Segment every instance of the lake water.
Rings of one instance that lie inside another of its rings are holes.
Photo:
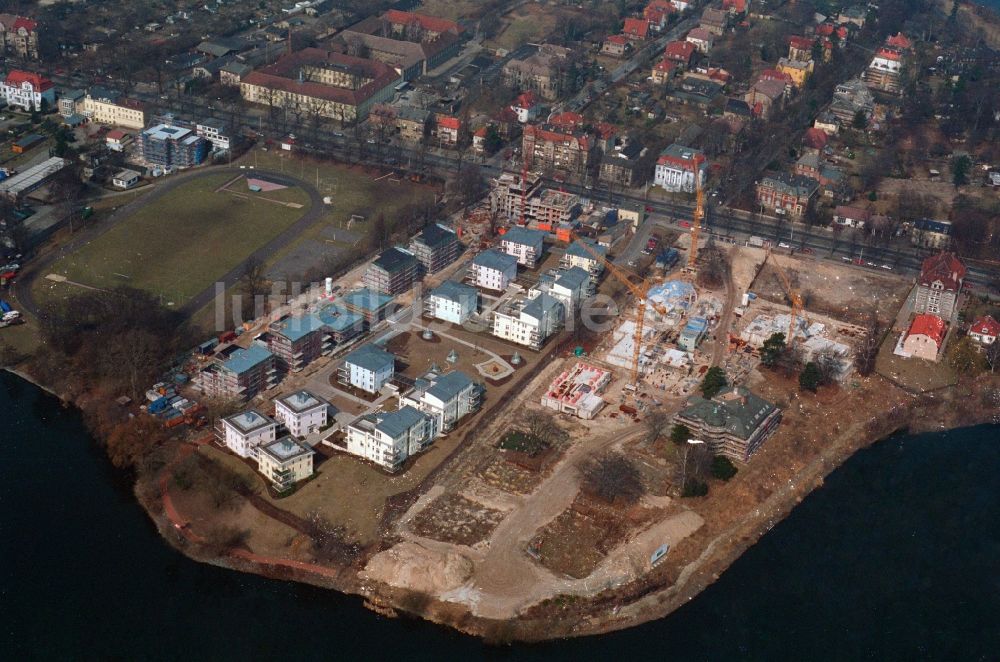
[[[359,600],[328,591],[241,574],[189,561],[164,543],[133,498],[129,488],[85,432],[77,413],[21,379],[0,371],[0,659],[324,659],[365,656],[439,660],[456,657],[598,659],[614,656],[685,659],[996,659],[1000,637],[1000,427],[977,427],[944,434],[894,437],[856,455],[696,600],[666,619],[602,637],[499,649],[486,647],[473,639],[424,622],[384,619],[364,609]]]

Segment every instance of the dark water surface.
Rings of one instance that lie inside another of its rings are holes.
[[[241,574],[189,561],[163,543],[123,482],[85,432],[78,414],[19,378],[0,373],[0,660],[45,659],[350,659],[356,656],[409,659],[507,658],[604,659],[614,656],[653,659],[962,659],[999,659],[1000,639],[1000,427],[978,427],[941,434],[896,437],[856,455],[695,601],[665,620],[607,636],[528,647],[491,649],[472,639],[426,623],[384,619],[363,609],[359,600],[323,590]]]

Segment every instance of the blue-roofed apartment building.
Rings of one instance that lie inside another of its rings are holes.
[[[558,271],[554,275],[543,274],[533,291],[549,295],[562,303],[567,316],[573,313],[584,299],[590,294],[592,283],[590,275],[587,271],[579,267]]]
[[[369,460],[391,472],[400,470],[407,459],[423,450],[432,443],[437,435],[437,431],[434,417],[411,406],[405,406],[394,412],[377,412],[360,417],[347,426],[347,433],[341,449]]]
[[[536,350],[541,348],[545,341],[563,325],[566,317],[565,308],[559,300],[542,292],[530,300],[517,299],[503,306],[494,313],[493,335]]]
[[[541,259],[544,251],[544,244],[545,232],[518,226],[513,226],[501,238],[501,245],[504,252],[515,257],[518,263],[529,268],[534,268]]]
[[[249,400],[261,392],[274,386],[277,380],[277,369],[274,356],[263,343],[255,341],[248,348],[230,347],[220,351],[213,362],[201,370],[195,381],[201,392],[210,397]]]
[[[566,269],[573,267],[578,267],[587,271],[595,282],[604,270],[604,260],[607,256],[608,249],[590,240],[584,239],[578,239],[568,246],[561,261],[561,266]]]
[[[449,322],[455,324],[464,324],[478,309],[479,295],[478,290],[471,286],[453,281],[445,281],[426,296],[424,306],[424,314],[429,317]]]
[[[338,373],[341,383],[345,383],[369,393],[376,393],[393,377],[395,365],[395,359],[394,355],[373,344],[366,344],[346,355]]]
[[[291,316],[271,323],[268,327],[266,338],[268,349],[274,354],[277,367],[284,372],[296,372],[300,371],[318,357],[329,352],[332,346],[322,320],[316,315],[304,315],[300,316]]]
[[[390,305],[393,300],[393,296],[368,288],[361,288],[347,293],[337,302],[348,311],[361,315],[369,326],[373,325],[387,316]]]
[[[478,410],[482,402],[483,388],[464,372],[454,371],[440,376],[431,374],[424,378],[416,379],[414,388],[399,396],[400,407],[410,406],[434,417],[437,430],[441,433],[451,430],[461,418]]]
[[[494,249],[489,249],[476,255],[471,264],[468,276],[468,282],[478,288],[493,291],[503,292],[517,277],[517,258]]]
[[[349,311],[345,308],[336,304],[326,304],[318,309],[315,314],[321,321],[333,344],[343,343],[363,332],[365,320],[362,315]]]

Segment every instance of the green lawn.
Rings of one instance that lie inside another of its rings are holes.
[[[239,182],[232,188],[248,195],[249,199],[214,191],[236,175],[232,171],[198,179],[178,187],[164,197],[145,207],[89,244],[54,264],[51,271],[78,283],[103,288],[127,284],[161,294],[166,302],[179,306],[244,260],[248,255],[292,224],[308,210],[308,196],[300,189],[289,189],[271,194],[252,194]],[[273,197],[303,205],[298,209],[257,199],[262,196]]]

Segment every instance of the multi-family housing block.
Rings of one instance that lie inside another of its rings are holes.
[[[374,291],[395,295],[409,290],[420,277],[420,263],[414,253],[399,247],[391,247],[383,252],[369,264],[364,275],[364,283],[366,287]]]
[[[292,436],[302,437],[319,431],[326,427],[329,421],[329,411],[330,405],[324,400],[306,390],[301,390],[275,399],[275,418],[284,424]]]
[[[660,155],[657,161],[654,172],[654,184],[670,192],[685,192],[690,193],[695,191],[696,181],[699,187],[704,185],[707,172],[707,162],[703,153],[698,150],[680,145],[675,143],[666,148]]]
[[[215,360],[200,371],[194,381],[202,393],[211,397],[249,400],[259,393],[275,385],[277,377],[277,369],[274,356],[263,343],[255,342],[245,349],[234,346],[220,351]]]
[[[417,379],[413,388],[399,396],[400,408],[409,406],[433,417],[435,429],[439,434],[451,431],[461,418],[477,411],[481,407],[483,387],[461,371],[453,371],[443,375],[430,374],[422,378]]]
[[[49,108],[54,108],[56,103],[55,88],[52,81],[36,73],[13,69],[0,84],[0,95],[9,106],[16,106],[28,111],[34,110],[39,111]]]
[[[372,344],[366,344],[346,355],[339,371],[339,378],[341,382],[370,393],[376,393],[393,378],[395,366],[395,359],[394,355]]]
[[[690,431],[692,437],[706,443],[713,453],[723,455],[737,461],[746,462],[778,427],[781,419],[781,410],[743,387],[734,387],[723,391],[710,400],[697,396],[690,399],[688,406],[675,416],[675,422],[686,426]]]
[[[942,252],[924,260],[918,277],[913,312],[933,314],[949,320],[957,311],[957,303],[966,273],[966,268],[953,252]]]
[[[462,246],[455,231],[438,223],[432,223],[425,226],[411,241],[409,245],[409,250],[415,257],[424,273],[429,274],[436,273],[456,260],[462,252]]]
[[[434,417],[411,406],[405,406],[396,411],[367,414],[355,420],[347,426],[344,448],[347,452],[364,458],[392,472],[400,470],[408,458],[417,454],[429,446],[437,435]]]
[[[257,448],[261,445],[274,441],[276,437],[277,423],[269,417],[255,410],[248,410],[222,419],[220,427],[216,431],[222,443],[233,452],[244,458],[251,458],[255,456]]]
[[[547,294],[539,293],[533,298],[519,297],[507,302],[493,314],[493,335],[533,349],[540,349],[547,339],[561,328],[566,319],[566,312],[562,302]]]
[[[477,288],[453,281],[445,281],[429,293],[425,300],[424,312],[427,316],[455,324],[464,324],[478,309],[479,294]]]
[[[519,226],[513,226],[501,238],[501,246],[504,252],[516,258],[518,264],[523,265],[529,268],[534,268],[541,258],[544,251],[544,240],[547,233]]]
[[[469,272],[469,282],[478,288],[498,292],[505,291],[516,278],[518,261],[516,257],[499,251],[495,249],[489,249],[476,255],[471,264]]]

